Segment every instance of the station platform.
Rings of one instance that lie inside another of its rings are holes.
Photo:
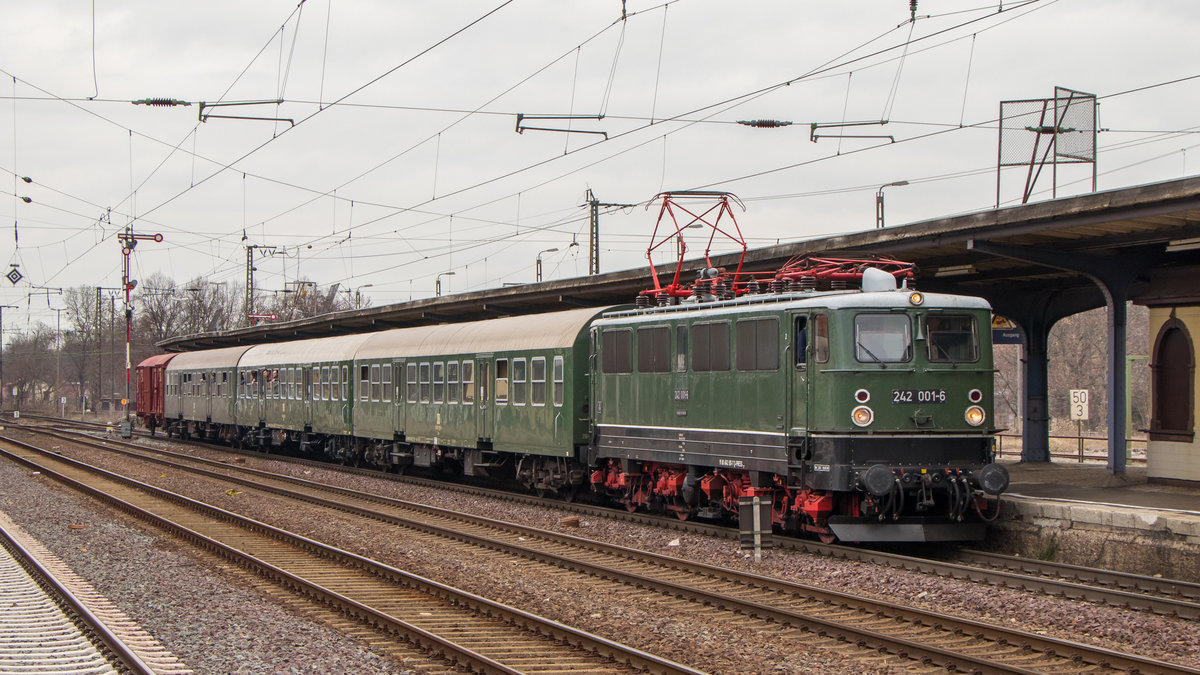
[[[1104,464],[1002,462],[1010,474],[1010,486],[1002,497],[1000,514],[985,542],[985,549],[1067,563],[1200,582],[1200,485],[1149,483],[1144,467],[1129,467],[1123,477],[1109,474]]]

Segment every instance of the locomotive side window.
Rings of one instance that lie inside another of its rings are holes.
[[[523,406],[527,403],[526,386],[527,374],[526,361],[523,357],[519,359],[514,359],[512,363],[512,401],[514,405]]]
[[[546,370],[545,357],[537,357],[530,360],[531,404],[537,406],[544,406],[546,397]]]
[[[632,372],[632,331],[612,329],[602,331],[602,349],[603,353],[601,367],[603,372],[620,374]]]
[[[855,356],[859,362],[870,363],[908,362],[912,357],[912,345],[909,315],[898,314],[868,313],[855,316]]]
[[[564,400],[564,356],[555,356],[553,362],[552,370],[553,386],[553,405],[556,407],[562,407]]]
[[[498,405],[503,405],[507,403],[508,399],[508,359],[497,359],[495,363],[496,378],[495,389],[495,400]]]
[[[795,319],[794,342],[795,358],[795,365],[798,367],[804,367],[807,362],[807,356],[809,339],[808,334],[808,317],[804,316],[797,316]]]
[[[637,335],[638,371],[644,373],[669,371],[669,329],[665,327],[654,327],[650,328],[638,328]]]
[[[688,342],[689,330],[687,325],[678,325],[676,331],[675,372],[686,372],[687,368]]]
[[[814,358],[817,363],[827,363],[829,359],[829,340],[828,317],[822,314],[813,317],[812,337],[814,349]]]
[[[766,370],[777,370],[779,363],[778,319],[771,318],[736,321],[737,343],[736,347],[737,369],[743,371]]]
[[[951,363],[974,362],[979,359],[978,337],[976,333],[976,323],[970,315],[928,315],[926,319],[926,327],[928,358],[929,362],[947,362]]]
[[[418,399],[417,368],[417,363],[407,363],[406,368],[407,394],[406,399],[408,403],[416,403]]]
[[[462,404],[471,404],[474,400],[474,392],[473,388],[474,382],[474,361],[463,361],[461,370],[462,392]]]
[[[696,324],[692,326],[691,334],[692,342],[692,369],[696,371],[726,371],[730,370],[729,347],[729,324],[724,322],[714,323]]]

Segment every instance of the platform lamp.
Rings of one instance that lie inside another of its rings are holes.
[[[456,272],[452,271],[447,272],[439,273],[435,279],[435,294],[438,298],[442,295],[441,286],[441,278],[444,276],[452,276],[456,274]]]
[[[888,187],[897,186],[905,186],[910,183],[906,180],[901,180],[882,185],[878,190],[876,196],[876,228],[881,229],[885,226],[884,217],[884,189]]]
[[[537,254],[536,261],[536,282],[542,282],[542,254],[557,252],[559,249],[555,247],[541,251]]]

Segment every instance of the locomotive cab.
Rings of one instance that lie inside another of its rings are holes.
[[[921,293],[896,285],[891,274],[870,269],[864,271],[863,292],[827,297],[823,307],[794,313],[794,372],[789,486],[802,528],[828,531],[845,541],[916,541],[980,539],[984,530],[985,494],[997,495],[1008,486],[1007,470],[993,461],[991,417],[993,393],[989,306],[982,299]]]

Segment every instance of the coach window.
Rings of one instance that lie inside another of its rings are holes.
[[[470,404],[474,402],[474,361],[463,361],[461,370],[462,392],[462,404]]]
[[[459,363],[455,361],[451,361],[446,364],[446,375],[447,385],[446,402],[452,404],[457,403],[459,399]]]
[[[370,367],[367,365],[360,366],[359,383],[359,394],[358,396],[360,401],[369,401],[369,379]]]
[[[407,392],[406,401],[409,403],[416,403],[418,399],[417,368],[417,363],[408,363],[406,366],[406,376]]]
[[[349,400],[348,395],[349,380],[348,373],[348,366],[343,365],[341,368],[341,400],[345,401]]]
[[[546,366],[544,357],[531,358],[530,364],[531,400],[532,405],[539,406],[545,406],[546,390]]]
[[[777,318],[770,317],[761,319],[741,320],[736,322],[737,343],[736,348],[737,366],[738,370],[748,371],[777,370],[779,365],[779,326]]]
[[[309,384],[309,398],[314,401],[319,400],[319,380],[320,368],[315,366],[312,369],[311,381]]]
[[[381,370],[381,389],[382,387],[381,398],[383,402],[391,402],[392,398],[392,364],[383,364]],[[336,368],[335,373],[336,376]]]
[[[526,387],[527,376],[526,359],[521,358],[513,360],[512,371],[512,401],[514,405],[524,406],[528,401]]]
[[[444,402],[445,386],[445,371],[443,362],[435,362],[433,365],[433,403],[440,404]]]
[[[556,407],[562,407],[564,400],[564,356],[554,356],[552,369],[553,389],[553,405]]]
[[[652,327],[637,329],[637,349],[638,371],[643,373],[662,372],[669,372],[669,329],[665,327]]]
[[[948,362],[954,364],[964,362],[976,362],[979,358],[978,337],[976,331],[976,322],[971,315],[949,315],[931,314],[926,317],[927,357],[930,362]]]
[[[692,353],[692,368],[696,371],[726,371],[730,370],[729,353],[729,324],[725,322],[694,324],[691,331]]]
[[[330,368],[326,366],[321,368],[321,400],[327,401],[331,400],[331,391],[330,382],[331,384]]]
[[[509,376],[507,359],[497,359],[495,363],[496,367],[495,400],[498,405],[503,405],[507,403],[508,399],[508,378]]]
[[[864,363],[890,363],[911,361],[912,355],[911,324],[907,314],[864,313],[855,316],[855,354],[857,361]]]
[[[601,340],[602,356],[601,368],[604,373],[624,374],[632,372],[632,330],[619,329],[602,330]]]
[[[381,397],[381,389],[380,368],[379,364],[372,364],[370,367],[370,400],[376,402],[380,401]]]
[[[339,375],[338,368],[337,365],[330,367],[331,391],[330,399],[335,401],[339,400]]]
[[[1154,341],[1151,366],[1152,412],[1149,434],[1151,440],[1162,441],[1191,442],[1194,438],[1194,375],[1195,369],[1194,346],[1186,326],[1176,318],[1173,310],[1170,318],[1164,323]]]
[[[421,363],[419,369],[419,377],[420,403],[429,403],[431,399],[430,394],[431,394],[430,363]]]

